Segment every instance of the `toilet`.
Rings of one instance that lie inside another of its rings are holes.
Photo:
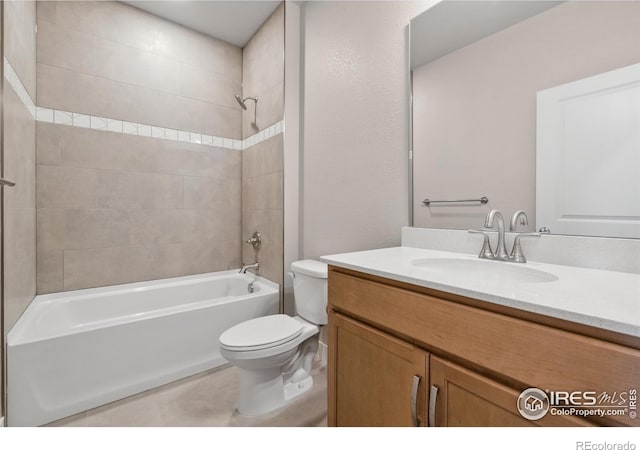
[[[228,361],[239,368],[240,376],[237,410],[241,415],[254,416],[261,415],[282,407],[308,390],[312,387],[311,366],[318,347],[319,325],[327,324],[327,265],[316,260],[303,260],[291,263],[293,280],[296,316],[292,317],[284,314],[271,315],[245,321],[226,330],[220,337],[219,342],[221,355]]]

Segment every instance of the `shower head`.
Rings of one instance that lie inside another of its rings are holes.
[[[247,107],[244,100],[239,96],[241,95],[236,94],[235,97],[237,101],[244,110],[247,110]]]
[[[246,101],[249,100],[254,101],[257,106],[258,97],[249,97],[241,98],[241,96],[235,93],[235,97],[237,101],[244,110],[247,110]]]

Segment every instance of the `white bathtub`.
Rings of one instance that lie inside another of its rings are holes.
[[[37,296],[10,332],[7,339],[7,368],[8,398],[7,419],[9,426],[33,426],[43,424],[105,404],[226,363],[218,349],[218,337],[226,329],[245,320],[278,312],[279,286],[259,277],[253,293],[248,293],[248,283],[254,279],[253,275],[242,275],[233,270],[222,272]]]

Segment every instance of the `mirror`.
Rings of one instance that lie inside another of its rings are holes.
[[[518,231],[531,231],[548,226],[552,233],[640,238],[640,132],[640,3],[623,1],[563,2],[527,1],[442,1],[411,20],[412,132],[412,189],[413,227],[460,229],[479,228],[492,207],[501,210],[507,222],[516,210],[526,211],[529,225],[518,225]]]

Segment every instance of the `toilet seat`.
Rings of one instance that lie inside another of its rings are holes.
[[[303,333],[303,324],[289,316],[284,314],[277,314],[249,320],[234,326],[225,331],[220,337],[219,341],[222,348],[229,351],[238,352],[247,352],[265,349],[275,347],[286,343],[295,339]]]

